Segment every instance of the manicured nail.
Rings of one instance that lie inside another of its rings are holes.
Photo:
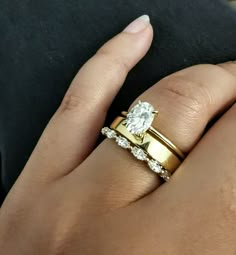
[[[123,32],[130,33],[137,33],[141,31],[147,27],[150,23],[150,19],[148,15],[144,15],[140,17],[135,20],[126,27],[123,31]]]

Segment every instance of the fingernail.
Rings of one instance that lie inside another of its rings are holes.
[[[141,31],[147,27],[150,23],[150,19],[148,15],[142,15],[142,16],[138,18],[128,25],[123,31],[123,32],[130,33],[137,33]]]

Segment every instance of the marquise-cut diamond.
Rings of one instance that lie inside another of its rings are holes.
[[[108,138],[111,139],[116,137],[116,132],[113,130],[109,130],[106,135],[107,135]]]
[[[130,142],[125,138],[120,136],[116,138],[116,141],[119,146],[125,149],[131,148],[130,147]]]
[[[143,150],[137,147],[133,147],[131,151],[134,156],[138,159],[142,161],[145,161],[147,158],[147,156]]]
[[[161,166],[158,162],[154,160],[150,160],[148,163],[149,166],[151,170],[159,174],[162,173],[163,170]]]
[[[150,104],[146,102],[140,102],[132,108],[127,115],[127,117],[125,121],[125,125],[126,125],[128,131],[133,134],[138,135],[142,134],[147,131],[150,127],[153,121],[154,117],[154,107]]]

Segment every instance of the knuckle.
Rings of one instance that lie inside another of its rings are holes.
[[[196,66],[196,67],[198,66],[202,68],[205,67],[203,68],[207,69],[207,71],[213,74],[218,73],[220,72],[222,76],[223,75],[227,75],[231,76],[230,72],[228,72],[227,68],[224,67],[228,64],[224,63],[224,64],[220,64],[216,65],[212,64],[200,64]]]
[[[226,62],[222,64],[218,64],[218,66],[217,64],[218,68],[222,69],[223,72],[224,70],[225,74],[227,74],[229,76],[234,77],[235,80],[236,78],[236,61],[228,61],[230,62]]]
[[[123,59],[119,56],[117,56],[108,49],[106,47],[102,47],[96,54],[96,57],[101,59],[108,70],[114,75],[112,76],[120,76],[118,77],[125,75],[129,72],[130,68],[129,65],[125,59]]]
[[[190,80],[183,76],[176,75],[172,75],[167,77],[162,80],[164,83],[162,87],[161,85],[161,92],[167,97],[173,99],[173,100],[176,104],[180,104],[187,112],[191,112],[191,114],[195,114],[198,116],[204,112],[208,104],[207,99],[207,92],[203,85],[199,83]]]
[[[76,111],[80,109],[82,104],[83,104],[83,100],[80,96],[76,95],[74,95],[69,93],[67,94],[66,94],[63,100],[59,109],[60,112],[72,111]]]
[[[234,84],[235,86],[236,80],[236,62],[226,62],[226,63],[215,65],[207,65],[208,67],[209,72],[211,72],[214,77],[217,73],[217,76],[215,77],[219,77],[223,78],[225,83],[227,83]],[[236,90],[236,85],[235,88]]]

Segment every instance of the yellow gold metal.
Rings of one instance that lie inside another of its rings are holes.
[[[126,111],[122,111],[122,115],[125,116],[127,116],[128,112]],[[160,112],[156,110],[152,112],[154,113],[152,114],[158,115],[159,113]]]
[[[150,132],[165,144],[172,150],[173,150],[174,153],[178,155],[177,156],[181,159],[184,159],[185,157],[185,156],[177,146],[176,146],[167,138],[157,130],[153,127],[151,126],[147,132],[149,131]],[[127,112],[123,111],[122,110],[122,115],[126,117],[127,116]],[[158,111],[154,111],[156,112],[157,115],[158,113]]]
[[[133,136],[136,138],[136,139],[142,142],[143,142],[144,136],[145,138],[145,133],[142,134],[136,135]]]
[[[161,140],[172,150],[181,158],[179,159],[184,159],[185,157],[185,156],[178,147],[173,144],[173,143],[157,130],[152,127],[151,128],[150,126],[149,131],[156,136]]]
[[[120,134],[126,138],[132,143],[137,146],[145,150],[152,158],[156,160],[166,169],[172,173],[175,171],[182,162],[182,157],[180,157],[177,147],[166,138],[157,131],[157,133],[152,130],[147,130],[142,138],[143,139],[137,139],[137,137],[129,132],[126,127],[123,123],[126,118],[118,116],[113,122],[110,127]]]

